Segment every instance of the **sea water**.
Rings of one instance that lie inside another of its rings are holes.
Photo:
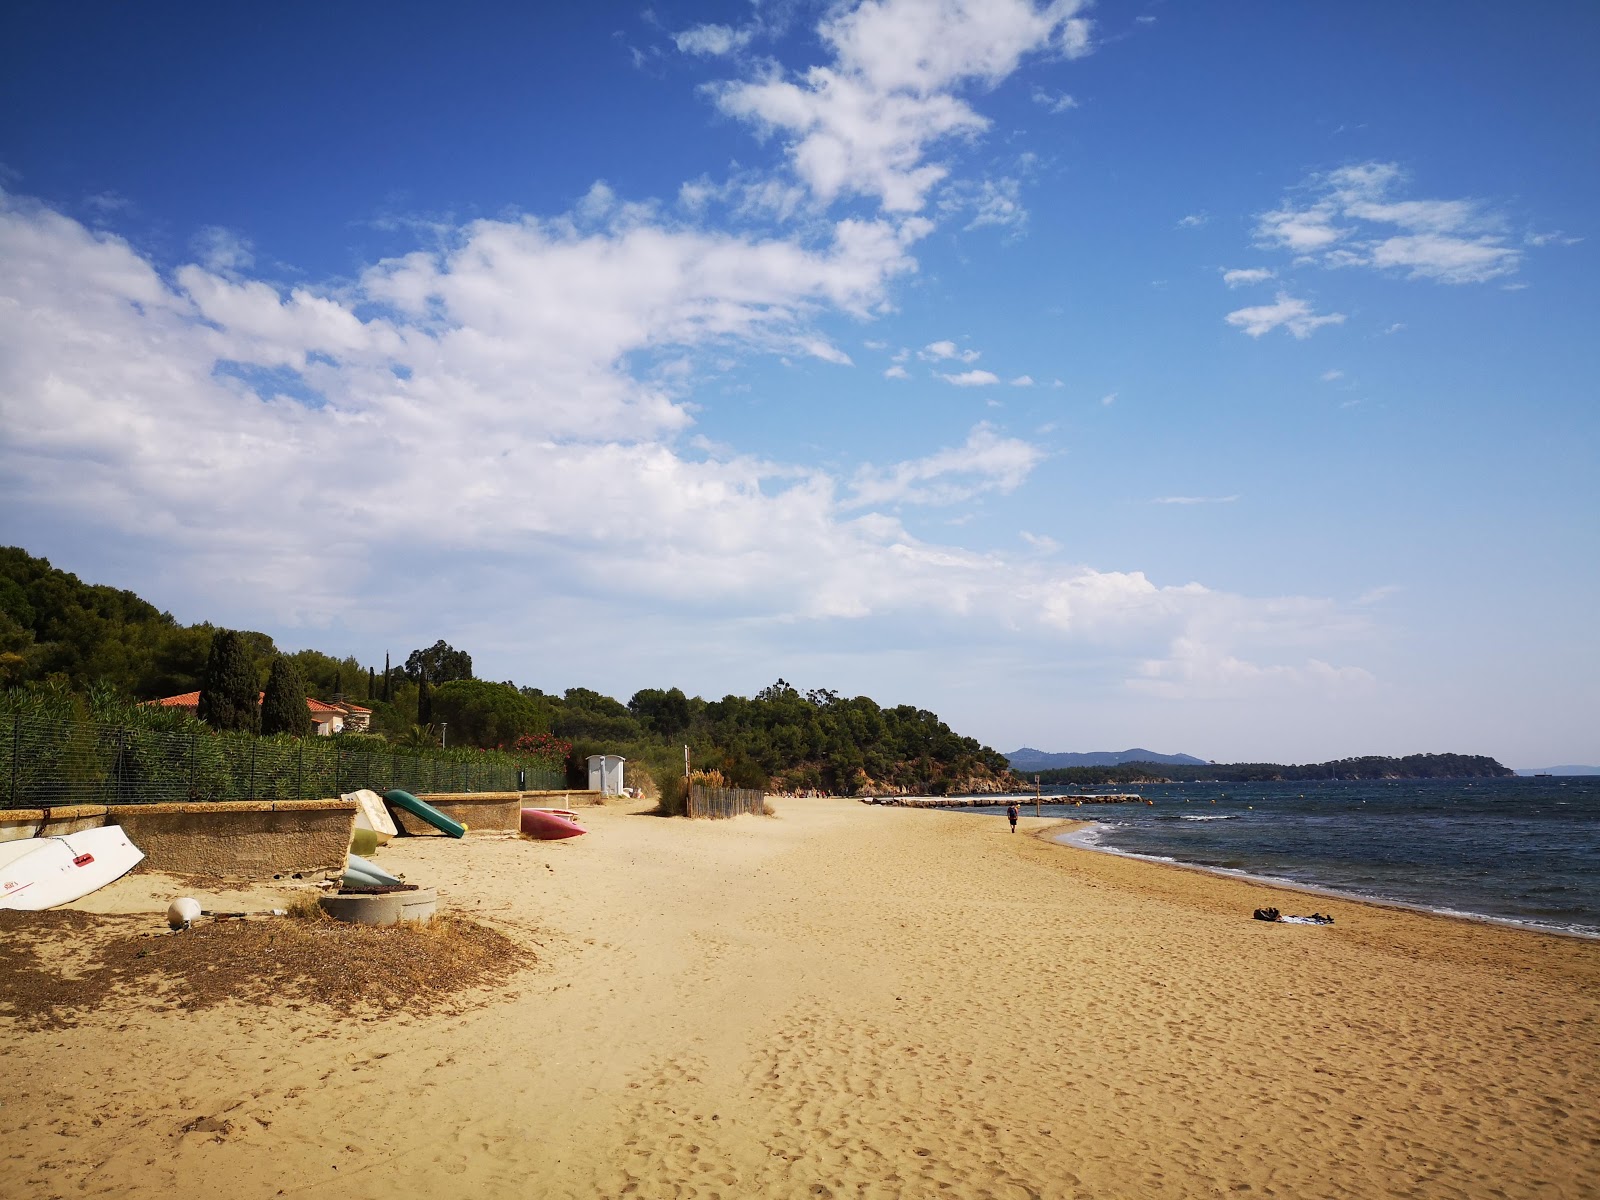
[[[1063,805],[1046,792],[1042,814],[1087,819],[1094,825],[1059,839],[1095,849],[1168,861],[1360,898],[1586,936],[1600,936],[1600,776],[1450,781],[1329,781],[1263,784],[1191,783],[1074,791],[1135,791],[1153,804]],[[1032,815],[1031,799],[1022,812]]]

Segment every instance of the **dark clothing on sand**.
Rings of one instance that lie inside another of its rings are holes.
[[[1014,804],[1008,806],[1006,812],[1012,831],[1014,832],[1019,816],[1019,807]]]

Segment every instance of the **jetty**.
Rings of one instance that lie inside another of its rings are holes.
[[[1016,795],[1003,795],[983,797],[945,797],[865,796],[860,798],[862,803],[877,805],[924,808],[1003,807],[1011,803],[1063,805],[1134,803],[1152,803],[1139,794],[1085,794],[1081,795],[1053,795],[1049,797]]]

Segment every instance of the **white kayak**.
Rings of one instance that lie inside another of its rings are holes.
[[[363,789],[343,795],[341,799],[355,802],[357,806],[354,829],[370,831],[374,835],[376,844],[381,845],[398,835],[398,830],[381,797],[370,789]]]
[[[0,909],[43,910],[75,901],[122,877],[145,857],[142,851],[133,845],[119,825],[110,825],[69,834],[0,843]]]

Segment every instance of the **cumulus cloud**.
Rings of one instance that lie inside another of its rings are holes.
[[[823,20],[818,34],[834,55],[829,65],[813,67],[793,80],[779,70],[715,89],[722,110],[782,139],[793,169],[823,204],[845,194],[873,197],[889,212],[914,213],[923,208],[930,190],[948,176],[948,167],[927,160],[929,149],[951,138],[977,136],[990,124],[955,92],[967,85],[993,86],[1010,75],[1027,55],[1051,51],[1074,57],[1089,52],[1089,23],[1077,15],[1081,0],[1060,0],[1040,10],[1028,0],[871,0]]]
[[[1246,269],[1227,269],[1223,271],[1222,278],[1226,286],[1233,288],[1264,282],[1275,277],[1275,272],[1267,268],[1250,268]]]
[[[971,387],[992,385],[999,382],[998,376],[987,370],[976,369],[970,371],[958,373],[941,373],[939,377],[956,386],[963,387]]]
[[[1314,314],[1306,301],[1290,297],[1285,293],[1279,292],[1274,304],[1243,308],[1227,314],[1226,321],[1256,339],[1277,328],[1283,327],[1297,339],[1304,339],[1323,326],[1343,323],[1346,317],[1341,313]]]
[[[918,357],[925,361],[934,362],[951,360],[970,364],[981,357],[981,352],[971,349],[961,350],[954,341],[942,340],[928,344],[918,352]]]
[[[432,225],[414,248],[359,268],[346,280],[285,287],[258,276],[243,236],[200,235],[189,262],[168,271],[113,234],[91,229],[48,207],[0,193],[0,512],[118,538],[180,575],[179,594],[226,596],[185,619],[244,613],[252,621],[406,628],[407,612],[461,613],[491,647],[531,642],[534,627],[618,642],[666,613],[699,613],[724,628],[855,619],[913,631],[908,615],[965,621],[1011,635],[1106,645],[1120,662],[1154,661],[1180,637],[1248,662],[1296,664],[1299,631],[1337,638],[1339,610],[1316,602],[1289,613],[1279,603],[928,539],[917,524],[935,506],[952,525],[1031,480],[1046,452],[985,423],[903,461],[827,467],[742,453],[698,437],[696,380],[739,354],[849,360],[821,329],[841,316],[868,322],[886,308],[932,224],[912,216],[947,169],[928,157],[941,140],[986,127],[962,93],[998,83],[1029,53],[1072,57],[1090,46],[1074,0],[1041,9],[1016,0],[929,5],[883,0],[824,21],[831,64],[794,80],[771,73],[718,92],[720,103],[780,136],[799,184],[755,176],[685,185],[670,213],[597,184],[568,213]],[[806,229],[786,236],[716,229],[703,218],[720,204],[786,226],[805,188]],[[995,385],[996,374],[969,369],[979,354],[944,341],[921,352],[952,384]],[[887,216],[830,219],[814,203],[845,194],[877,198]],[[685,53],[732,52],[702,26]],[[621,618],[585,636],[600,601]],[[902,350],[885,374],[907,377]]]
[[[701,56],[712,57],[728,55],[748,45],[754,35],[751,29],[737,29],[724,25],[707,23],[673,34],[673,41],[681,52]]]
[[[1369,693],[1376,681],[1369,671],[1358,667],[1337,667],[1314,657],[1291,663],[1265,665],[1252,662],[1193,636],[1175,638],[1165,658],[1148,660],[1141,665],[1139,676],[1127,682],[1128,689],[1148,695],[1176,700],[1260,698],[1309,692],[1339,696]]]
[[[1506,218],[1477,199],[1409,199],[1398,196],[1408,179],[1397,164],[1372,161],[1343,167],[1311,178],[1293,199],[1259,216],[1256,228],[1257,246],[1287,250],[1300,260],[1330,267],[1365,267],[1448,284],[1478,283],[1516,272],[1521,264],[1522,252],[1508,242]]]
[[[972,430],[965,443],[918,460],[899,463],[885,470],[864,465],[853,479],[847,504],[850,508],[908,503],[945,505],[963,501],[986,491],[1013,492],[1043,458],[1043,451],[1019,439],[1003,437],[985,423]]]

